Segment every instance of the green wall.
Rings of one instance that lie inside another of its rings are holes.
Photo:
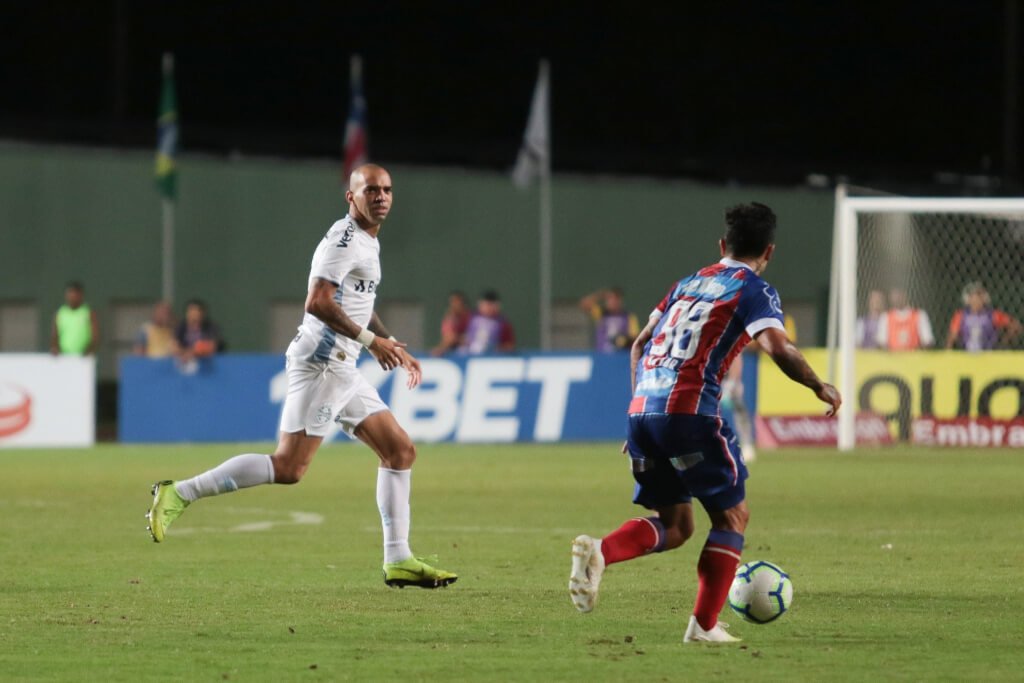
[[[716,259],[724,206],[753,199],[771,205],[779,216],[778,253],[767,275],[787,301],[820,302],[827,287],[833,202],[831,192],[757,187],[726,187],[656,179],[556,176],[554,183],[554,297],[569,300],[601,285],[620,284],[627,289],[627,303],[641,314],[650,309],[673,280]],[[0,146],[0,300],[35,300],[47,318],[60,302],[63,283],[72,278],[85,281],[89,301],[101,311],[112,301],[151,300],[160,297],[160,201],[152,183],[151,153],[12,145]],[[256,159],[224,160],[185,155],[180,161],[180,197],[177,209],[176,300],[200,296],[208,301],[233,350],[268,351],[267,304],[272,299],[298,300],[304,296],[310,256],[323,233],[346,209],[339,183],[339,163]],[[486,286],[498,288],[524,348],[537,345],[537,190],[518,191],[504,173],[392,166],[396,204],[382,234],[383,298],[423,301],[427,306],[426,340],[433,341],[448,291],[459,287],[473,296]]]

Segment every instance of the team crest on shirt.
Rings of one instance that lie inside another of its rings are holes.
[[[766,283],[764,287],[764,291],[769,300],[769,303],[774,312],[782,314],[781,301],[777,293],[771,290],[771,286]]]
[[[322,404],[317,412],[313,422],[317,425],[324,425],[330,420],[331,414],[331,404]]]

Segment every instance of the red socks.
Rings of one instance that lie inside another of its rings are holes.
[[[601,550],[606,565],[632,559],[653,552],[660,552],[664,545],[665,529],[658,517],[638,518],[627,521],[619,528],[602,539],[601,544]]]
[[[712,529],[701,553],[698,564],[699,584],[694,612],[697,621],[704,630],[711,630],[717,623],[719,613],[724,605],[736,571],[740,561],[744,538],[742,534],[730,531]],[[601,540],[601,550],[606,565],[631,559],[654,552],[660,552],[664,545],[665,529],[658,517],[631,519]]]
[[[710,630],[717,624],[718,615],[725,603],[737,568],[739,564],[743,545],[743,535],[735,532],[712,529],[700,556],[698,564],[699,586],[694,611],[694,615],[703,630]]]

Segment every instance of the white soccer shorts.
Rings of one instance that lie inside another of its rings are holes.
[[[388,409],[375,388],[369,384],[353,364],[311,362],[287,356],[286,365],[288,388],[281,415],[280,430],[289,434],[305,430],[309,436],[326,436],[330,430],[332,421],[338,423],[346,433],[352,436],[360,423],[372,414]]]

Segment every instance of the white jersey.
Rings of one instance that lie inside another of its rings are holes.
[[[319,244],[313,256],[309,279],[310,287],[317,277],[339,286],[334,299],[353,322],[363,328],[369,325],[381,276],[378,240],[359,227],[355,220],[346,214],[344,219],[335,222]],[[362,348],[359,342],[334,331],[313,315],[306,313],[299,328],[299,332],[286,351],[287,356],[310,361],[339,361],[354,365]]]

